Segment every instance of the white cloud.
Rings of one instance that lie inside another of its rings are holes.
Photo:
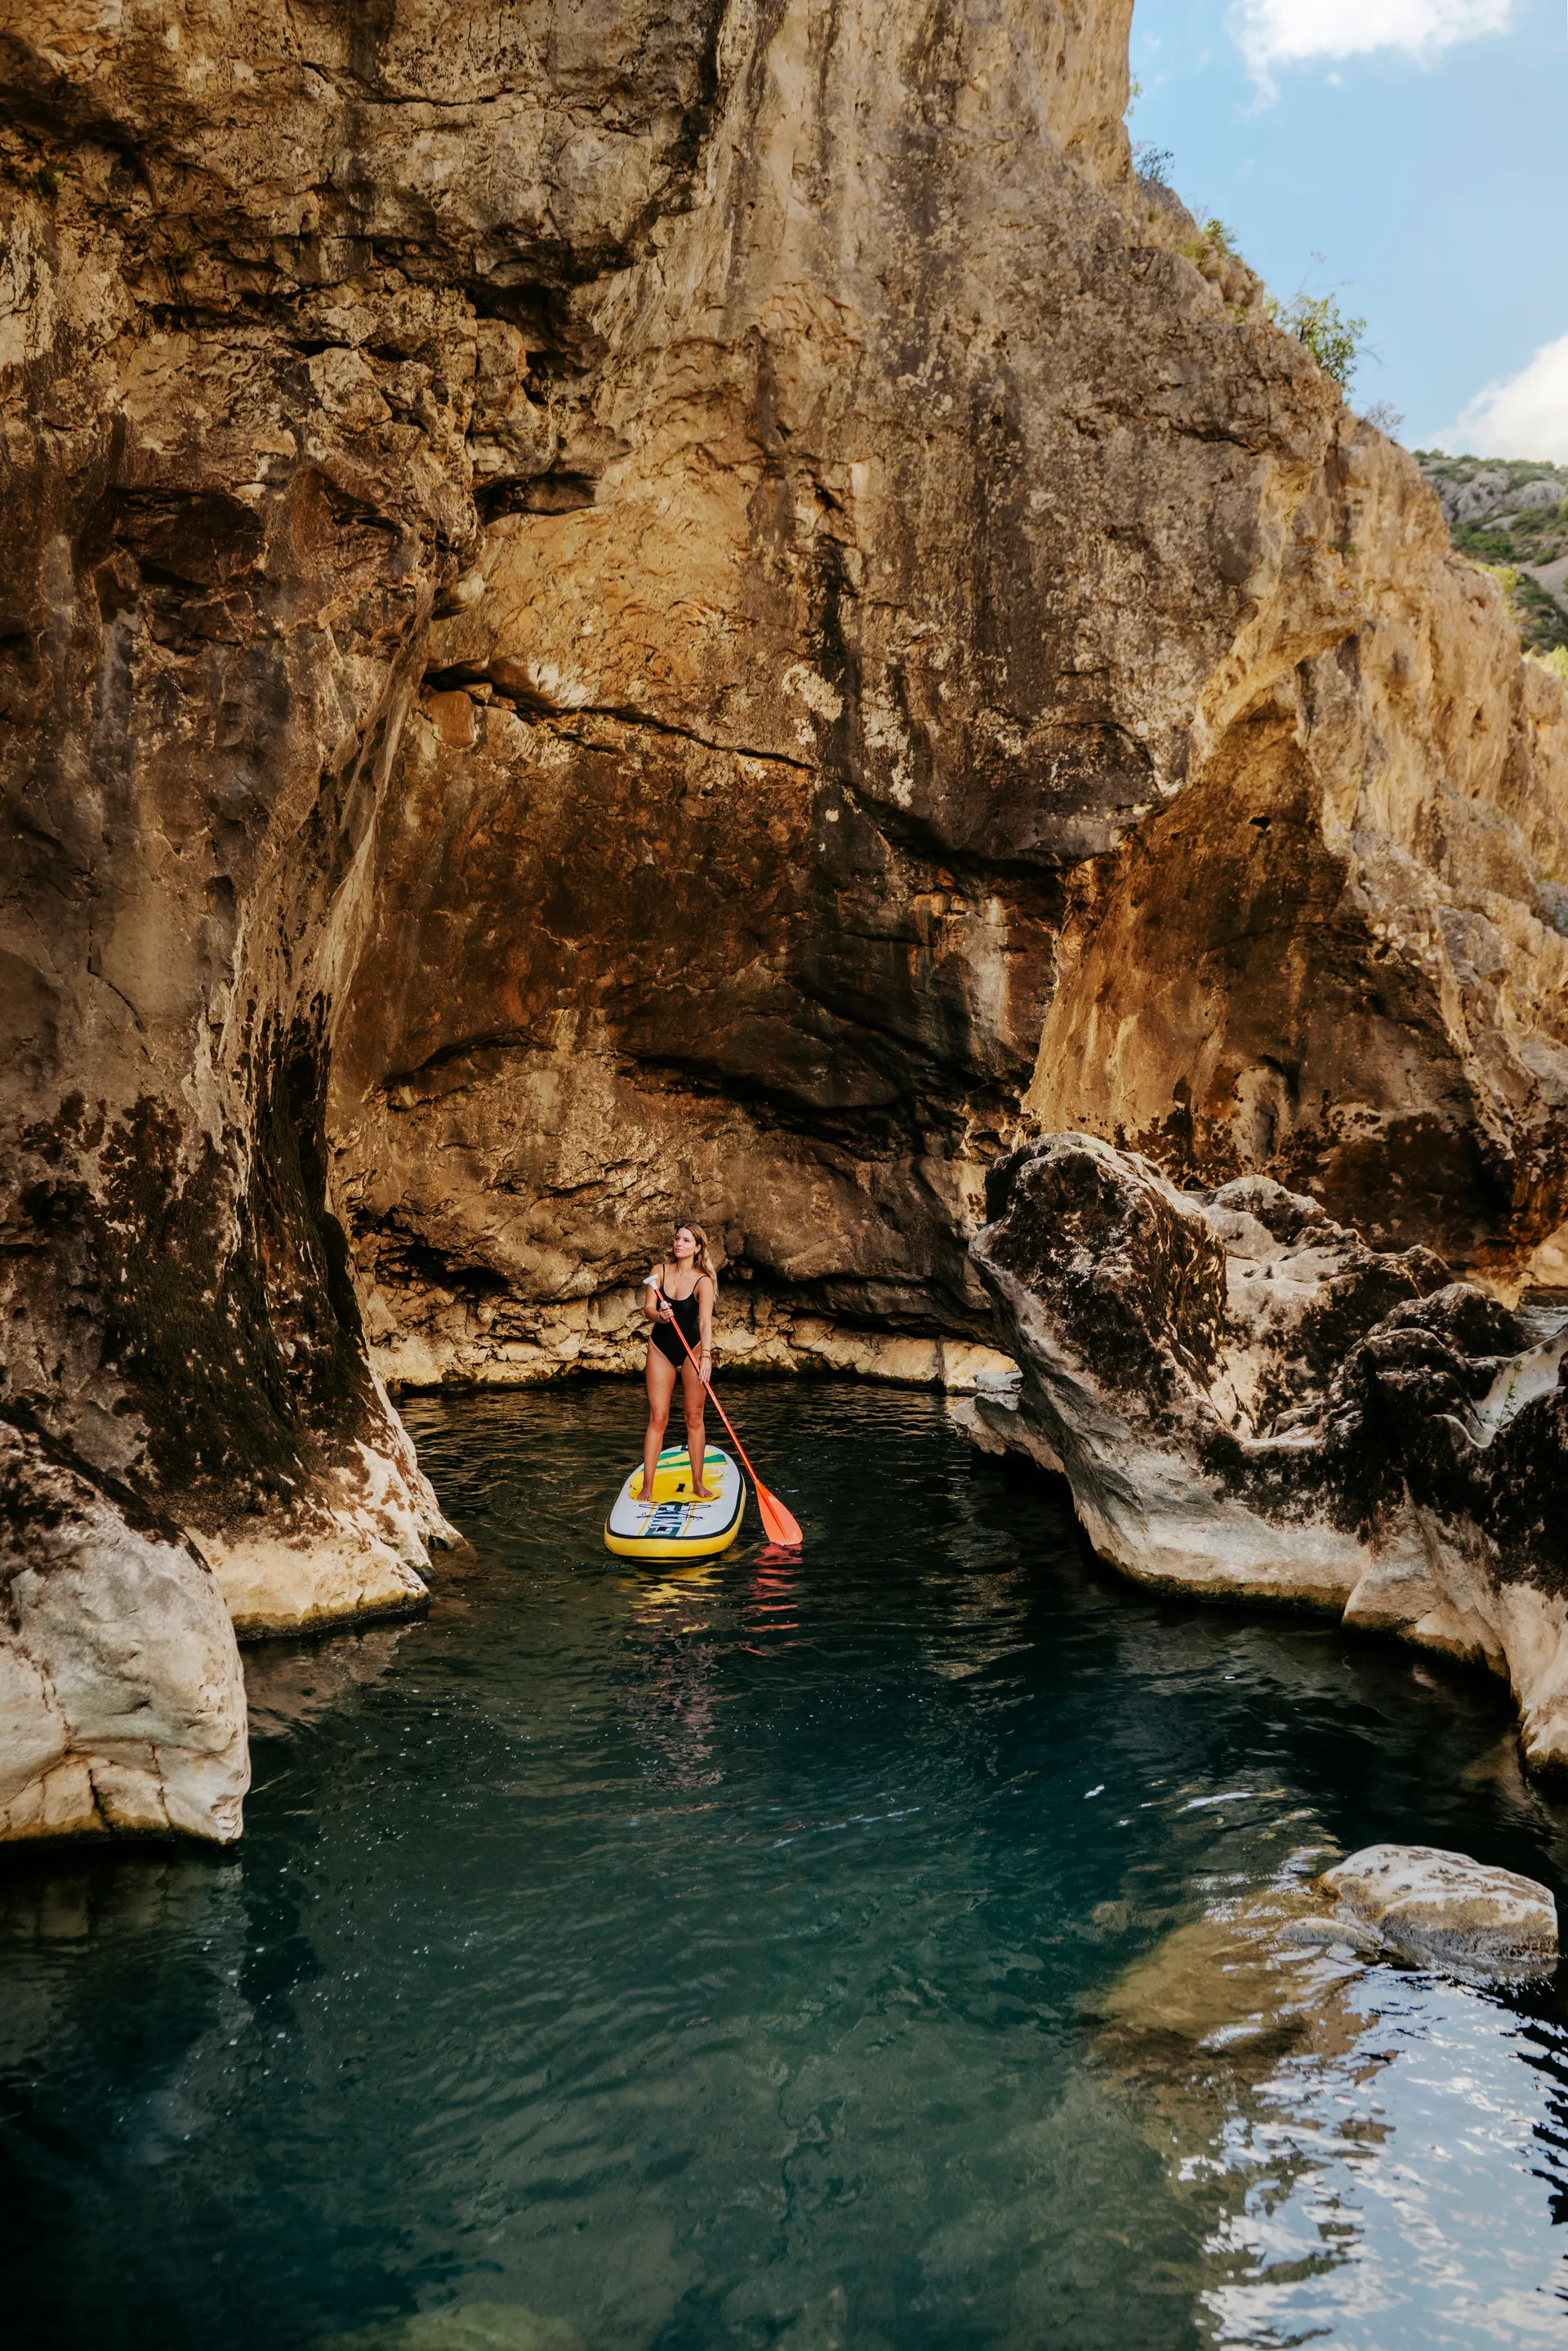
[[[1513,0],[1238,0],[1232,17],[1233,32],[1256,77],[1266,85],[1278,67],[1393,50],[1421,58],[1452,45],[1508,28]]]
[[[1458,454],[1568,462],[1568,334],[1542,347],[1515,377],[1489,387],[1469,402],[1457,422],[1436,437],[1435,444]]]

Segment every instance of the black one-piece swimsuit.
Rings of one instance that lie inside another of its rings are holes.
[[[676,1332],[684,1333],[694,1353],[700,1353],[700,1308],[697,1291],[695,1287],[690,1296],[684,1300],[675,1300],[664,1293],[665,1301],[673,1307],[674,1318],[674,1326],[655,1321],[652,1334],[653,1343],[677,1369],[688,1360]]]

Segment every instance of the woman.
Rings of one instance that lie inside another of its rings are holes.
[[[706,1443],[703,1383],[711,1374],[712,1318],[716,1282],[703,1228],[685,1224],[674,1236],[672,1263],[653,1267],[643,1285],[643,1311],[653,1323],[645,1367],[650,1417],[644,1442],[643,1496],[651,1496],[677,1373],[682,1382],[692,1490],[699,1501],[715,1498],[705,1483]],[[683,1332],[701,1367],[694,1366],[679,1334]]]

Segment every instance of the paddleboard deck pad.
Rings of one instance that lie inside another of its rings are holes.
[[[715,1498],[706,1502],[694,1499],[688,1454],[684,1446],[665,1448],[660,1455],[651,1502],[642,1497],[643,1470],[640,1463],[623,1484],[606,1521],[604,1538],[608,1550],[621,1556],[669,1562],[710,1556],[727,1549],[738,1534],[745,1504],[745,1483],[737,1465],[724,1450],[710,1445],[705,1457],[704,1479]]]

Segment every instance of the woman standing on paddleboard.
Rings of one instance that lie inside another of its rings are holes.
[[[643,1294],[644,1313],[653,1322],[644,1367],[650,1415],[644,1444],[643,1495],[651,1497],[677,1374],[681,1377],[693,1494],[699,1500],[712,1499],[704,1480],[706,1445],[704,1415],[704,1381],[711,1375],[712,1315],[716,1281],[702,1227],[685,1224],[674,1234],[673,1262],[655,1266],[645,1280]],[[701,1368],[694,1365],[679,1335],[684,1334]]]

